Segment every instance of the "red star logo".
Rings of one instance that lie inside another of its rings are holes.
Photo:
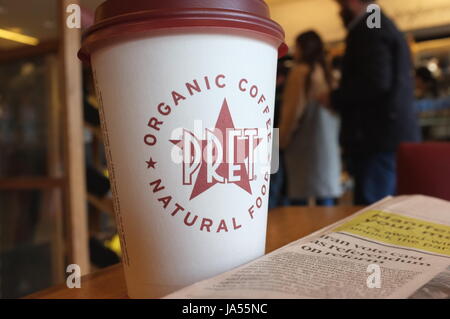
[[[151,157],[149,161],[146,161],[147,165],[148,165],[147,169],[151,168],[155,169],[155,164],[158,162],[154,161],[153,160]]]
[[[245,164],[249,155],[249,139],[235,138],[234,149],[235,147],[235,161],[234,165],[239,166],[239,169],[234,172],[239,174],[238,181],[229,181],[229,164],[226,159],[229,147],[228,146],[228,138],[223,138],[228,130],[235,128],[229,109],[228,104],[225,98],[222,107],[214,129],[211,131],[221,142],[223,150],[223,157],[221,163],[215,172],[224,178],[226,183],[233,183],[250,194],[252,194],[250,183],[250,180],[254,180],[254,176],[249,177],[248,170]],[[220,182],[214,179],[209,183],[207,179],[207,163],[203,155],[202,157],[200,168],[189,200],[191,200],[215,185]],[[262,138],[253,137],[253,150],[257,147],[262,140]],[[183,140],[169,140],[174,144],[183,150]],[[207,140],[201,140],[201,148],[202,154],[207,144]],[[248,163],[248,165],[252,165],[254,163]],[[193,135],[190,131],[189,134]]]

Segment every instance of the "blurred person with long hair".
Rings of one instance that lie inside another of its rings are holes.
[[[340,182],[341,165],[338,141],[339,121],[338,117],[325,106],[326,98],[332,89],[333,83],[331,72],[326,62],[325,51],[323,41],[315,31],[309,31],[299,35],[296,40],[295,65],[290,72],[284,90],[280,126],[280,148],[284,150],[287,185],[287,194],[290,205],[306,205],[309,198],[314,198],[317,205],[330,206],[335,204],[337,199],[342,193]]]

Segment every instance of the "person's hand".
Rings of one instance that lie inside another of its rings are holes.
[[[320,104],[328,109],[332,109],[330,96],[329,92],[325,92],[323,93],[322,93],[317,96],[317,100]]]
[[[284,130],[280,128],[279,133],[279,149],[281,150],[285,150],[289,145],[291,141],[291,136]]]
[[[286,139],[282,139],[280,138],[279,144],[279,148],[280,150],[284,150],[289,146],[290,142],[289,140],[285,138]]]

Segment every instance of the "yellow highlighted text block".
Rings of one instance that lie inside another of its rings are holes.
[[[426,251],[450,256],[450,226],[433,223],[388,212],[374,210],[370,210],[358,216],[333,231],[339,232],[344,232],[357,235],[381,242],[406,247],[414,248]]]

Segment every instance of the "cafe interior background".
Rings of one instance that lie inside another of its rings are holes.
[[[95,9],[102,1],[98,0],[69,1],[65,0],[0,0],[0,298],[21,297],[65,281],[66,264],[76,263],[82,266],[83,275],[120,262],[120,247],[115,226],[110,189],[97,108],[98,106],[88,68],[82,67],[75,54],[80,45],[81,30],[69,33],[62,25],[67,15],[65,9],[69,4],[79,3],[82,9],[83,29],[92,23]],[[438,96],[450,96],[450,0],[379,0],[379,4],[404,32],[412,51],[415,68],[426,67],[435,79]],[[288,44],[292,49],[296,36],[302,31],[314,29],[320,33],[326,43],[329,61],[337,61],[344,51],[345,32],[338,14],[338,7],[334,0],[266,0],[270,7],[272,18],[284,27]],[[450,141],[450,110],[424,112],[418,115],[425,141]],[[352,196],[352,178],[343,168],[342,181],[346,191],[337,205],[350,205]],[[292,63],[288,57],[280,61],[280,82]]]

